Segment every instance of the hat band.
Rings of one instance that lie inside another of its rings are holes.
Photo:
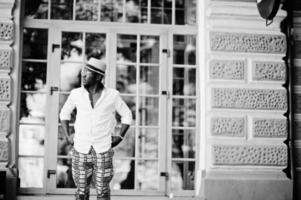
[[[85,65],[90,69],[90,70],[100,74],[103,75],[106,73],[104,71],[93,66],[88,64]]]

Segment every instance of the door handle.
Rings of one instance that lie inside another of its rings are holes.
[[[56,174],[56,170],[48,170],[47,173],[47,177],[49,180],[50,176],[51,175],[55,175]]]
[[[50,89],[50,95],[54,95],[53,94],[54,91],[58,91],[59,89],[59,88],[55,86],[51,86]]]

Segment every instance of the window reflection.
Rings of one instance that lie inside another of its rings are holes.
[[[173,71],[173,95],[178,95],[195,96],[196,94],[196,69],[194,68],[174,68]]]
[[[172,124],[173,126],[190,127],[194,127],[196,124],[196,100],[192,99],[173,99],[172,110]]]
[[[125,160],[114,159],[114,175],[113,179],[111,183],[111,188],[115,190],[126,189],[134,189],[135,185],[135,161],[133,160]]]
[[[189,24],[187,25],[192,25],[196,24],[196,10],[197,6],[196,4],[196,0],[176,0],[176,4],[175,17],[176,21],[175,24],[180,25],[184,25]]]
[[[140,62],[143,63],[159,63],[159,36],[141,36],[140,51]]]
[[[98,17],[98,0],[77,0],[76,3],[76,20],[82,20],[93,21],[97,21]]]
[[[120,63],[136,62],[137,52],[137,36],[133,35],[118,35],[117,42],[117,62]]]
[[[182,190],[192,190],[194,189],[195,169],[195,162],[185,161],[175,161],[177,162],[172,162],[171,181],[171,190],[175,191]]]
[[[171,24],[172,22],[172,0],[158,0],[156,1],[151,1],[151,23],[156,24]]]
[[[147,23],[147,19],[148,11],[147,13],[148,7],[147,9],[148,3],[148,1],[146,0],[126,0],[126,6],[125,4],[126,14],[126,22],[137,23]]]
[[[20,125],[19,128],[19,154],[22,155],[44,155],[45,147],[44,149],[45,139],[45,128],[44,126],[34,125]]]
[[[27,62],[23,62],[22,69],[22,82],[21,86],[22,90],[34,91],[41,92],[46,92],[46,85],[45,87],[46,82],[47,64],[45,63]]]
[[[32,59],[46,59],[47,57],[47,48],[48,34],[48,30],[46,29],[41,29],[25,28],[23,31],[23,52],[22,54],[23,58]]]
[[[158,113],[158,108],[159,110],[158,103],[158,98],[148,97],[140,97],[139,100],[139,121],[140,119],[139,125],[158,125],[159,116]]]
[[[172,137],[172,157],[175,158],[195,158],[195,142],[196,140],[195,135],[195,131],[187,130],[173,130]]]
[[[196,63],[196,36],[192,35],[174,35],[173,44],[174,45],[173,48],[174,48],[173,53],[173,62],[174,64],[178,64],[195,65]]]
[[[21,188],[30,188],[28,187],[37,188],[42,188],[43,186],[44,163],[44,159],[42,158],[21,157],[20,157],[19,159],[18,166],[19,173],[20,183]]]
[[[47,19],[48,17],[48,0],[39,0],[41,1],[33,0],[25,0],[25,16],[29,18],[38,19]]]
[[[159,144],[158,137],[158,129],[142,128],[140,128],[138,133],[139,145],[139,157],[146,158],[158,158],[158,142]]]
[[[122,21],[123,13],[123,0],[102,0],[101,3],[101,21],[117,22],[121,22]]]
[[[71,159],[67,159],[63,158],[65,159],[58,159],[57,163],[56,178],[56,184],[57,188],[76,188],[75,184],[72,177],[72,161]]]
[[[152,67],[145,66],[141,66],[140,68],[140,72],[139,89],[139,94],[158,94],[159,92],[159,68],[154,66]]]
[[[72,20],[73,18],[73,0],[51,0],[51,19],[57,19]]]
[[[116,73],[116,89],[121,93],[135,93],[137,92],[136,87],[136,67],[131,65],[122,64],[118,64],[117,66]]]
[[[158,190],[159,186],[159,181],[158,166],[158,162],[156,161],[150,161],[146,160],[144,161],[138,161],[137,171],[137,175],[138,189],[141,190]]]
[[[92,56],[97,57],[100,59],[105,59],[106,55],[106,34],[94,33],[86,33],[86,39],[85,48],[86,60],[87,60]]]

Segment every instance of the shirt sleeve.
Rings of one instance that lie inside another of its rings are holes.
[[[61,110],[60,115],[60,120],[69,120],[70,122],[71,118],[71,114],[75,108],[76,107],[74,99],[74,94],[71,90],[71,92],[64,105]]]
[[[121,122],[122,124],[126,124],[130,125],[132,122],[132,113],[128,106],[127,105],[122,99],[119,93],[120,92],[118,92],[115,102],[115,108],[118,113],[121,117]]]

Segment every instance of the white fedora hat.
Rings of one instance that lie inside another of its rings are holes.
[[[97,59],[93,57],[91,57],[88,61],[87,63],[86,61],[86,65],[85,67],[92,71],[102,75],[105,75],[106,67],[106,63],[104,61]]]

